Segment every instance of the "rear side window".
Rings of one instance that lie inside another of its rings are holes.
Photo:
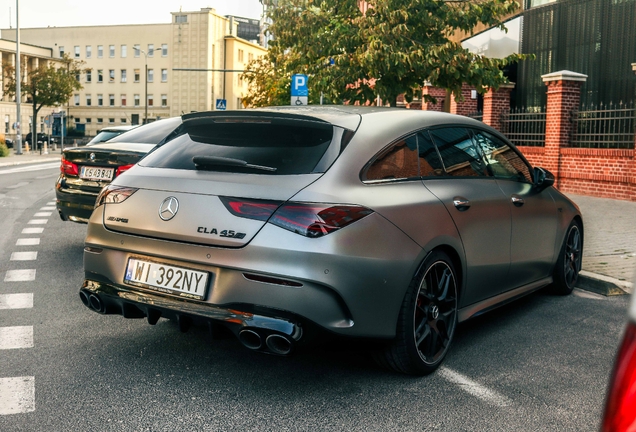
[[[487,169],[480,150],[475,144],[468,130],[460,127],[450,127],[448,128],[436,129],[429,131],[440,153],[444,166],[447,175],[458,177],[485,177],[489,176]]]
[[[419,178],[417,139],[417,135],[412,135],[395,143],[376,157],[376,158],[366,170],[363,175],[363,181],[370,181]]]
[[[294,120],[272,119],[255,119],[242,121],[230,119],[202,119],[185,122],[182,128],[182,134],[148,154],[141,164],[150,167],[192,170],[200,170],[277,175],[311,174],[320,165],[320,170],[331,165],[322,160],[333,141],[334,127],[327,123]],[[337,142],[338,151],[328,153],[335,159],[340,153],[340,142]]]

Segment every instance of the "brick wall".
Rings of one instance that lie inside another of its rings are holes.
[[[483,95],[483,122],[498,130],[501,130],[501,114],[510,110],[510,93],[515,84],[505,84],[501,86],[496,90],[490,89]]]
[[[455,114],[468,116],[467,115],[477,112],[477,99],[471,99],[471,93],[475,88],[466,84],[462,84],[461,95],[463,99],[459,102],[456,101],[454,95],[450,95],[450,113]]]
[[[443,109],[444,100],[446,96],[446,90],[428,85],[423,86],[423,95],[429,95],[435,98],[437,103],[427,102],[422,97],[422,101],[421,108],[422,110],[435,111],[441,112]]]

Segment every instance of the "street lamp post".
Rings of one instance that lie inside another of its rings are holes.
[[[16,73],[16,106],[17,110],[16,117],[16,144],[15,146],[17,155],[22,155],[21,119],[21,81],[20,56],[20,37],[19,14],[19,0],[16,0],[16,65],[15,69]]]
[[[145,108],[144,119],[142,123],[142,124],[146,124],[148,120],[148,67],[147,62],[148,54],[146,51],[139,48],[134,48],[135,50],[141,52],[143,55],[144,53],[145,61]],[[155,48],[152,51],[154,56],[154,54]]]

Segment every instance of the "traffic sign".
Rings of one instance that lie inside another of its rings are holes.
[[[300,74],[296,74],[292,76],[291,96],[303,96],[308,97],[308,79],[307,75]]]
[[[216,99],[216,110],[226,110],[227,104],[227,103],[226,99]]]

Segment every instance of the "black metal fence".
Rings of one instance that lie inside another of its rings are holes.
[[[502,131],[509,140],[514,144],[518,146],[531,146],[540,147],[545,145],[545,136],[546,112],[545,108],[517,108],[503,114],[501,119]]]
[[[635,106],[633,101],[628,103],[590,105],[582,107],[580,111],[573,113],[573,121],[576,125],[570,146],[580,148],[633,149],[635,136]]]

